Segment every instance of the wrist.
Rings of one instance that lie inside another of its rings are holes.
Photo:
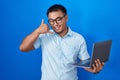
[[[42,31],[38,29],[34,31],[36,32],[34,33],[41,34],[42,34]]]

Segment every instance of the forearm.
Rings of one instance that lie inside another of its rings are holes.
[[[20,46],[20,50],[26,52],[34,49],[34,46],[33,45],[35,41],[36,41],[40,34],[49,33],[53,33],[49,31],[49,28],[47,24],[44,24],[44,20],[42,19],[41,25],[32,33],[25,38]]]
[[[25,38],[22,42],[20,46],[20,50],[24,52],[26,52],[34,49],[33,43],[34,45],[34,43],[41,33],[40,32],[37,28],[36,30]]]

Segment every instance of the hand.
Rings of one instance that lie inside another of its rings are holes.
[[[102,69],[104,65],[104,62],[100,62],[100,60],[98,58],[96,61],[95,59],[95,64],[92,64],[92,68],[86,68],[84,69],[95,74],[96,73],[100,72]]]
[[[40,25],[36,31],[37,32],[42,34],[45,33],[51,33],[52,34],[54,32],[51,32],[47,24],[44,23],[44,19],[42,19],[42,21]]]

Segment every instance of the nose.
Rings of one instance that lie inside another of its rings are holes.
[[[54,22],[54,26],[58,25],[58,24],[55,20]]]

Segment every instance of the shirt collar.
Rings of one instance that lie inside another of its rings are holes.
[[[71,31],[70,27],[68,27],[68,34],[67,32],[66,36],[72,36],[72,29]]]

